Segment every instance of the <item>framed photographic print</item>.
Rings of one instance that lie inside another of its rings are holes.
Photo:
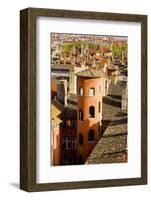
[[[20,11],[20,108],[20,188],[26,191],[37,191],[71,189],[117,186],[136,185],[147,184],[147,16],[143,15],[111,13],[65,10],[44,9],[36,8],[28,8]]]

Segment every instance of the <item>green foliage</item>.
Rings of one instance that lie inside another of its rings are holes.
[[[89,48],[92,49],[90,48],[94,49],[92,48],[97,48],[98,45],[97,45],[93,43],[89,43]]]
[[[78,48],[82,47],[80,46],[83,45],[85,49],[87,43],[88,47],[88,48],[93,49],[93,48],[97,48],[98,45],[94,43],[83,41],[74,41],[72,42],[68,42],[64,43],[61,45],[64,51],[66,52],[70,52],[73,48],[73,47]],[[126,54],[127,50],[127,43],[120,44],[118,43],[113,43],[112,48],[113,53],[116,55],[123,53],[122,52],[123,50]],[[105,47],[107,46],[102,46]]]
[[[70,52],[72,50],[73,46],[73,44],[71,43],[64,43],[62,46],[63,50],[66,52]]]
[[[118,45],[120,44],[113,44],[112,49],[113,53],[116,55],[121,54],[123,50],[125,54],[126,52],[127,54],[127,48],[128,48],[126,43],[122,44]]]
[[[61,45],[64,51],[67,52],[69,52],[74,48],[72,47],[79,48],[81,47],[82,44],[84,47],[85,48],[88,43],[88,47],[91,48],[95,48],[98,46],[95,44],[84,41],[76,41],[74,42],[64,43]]]

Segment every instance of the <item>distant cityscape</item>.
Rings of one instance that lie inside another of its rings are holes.
[[[97,164],[110,163],[124,163],[128,161],[127,128],[128,89],[128,37],[124,36],[110,36],[81,34],[51,33],[50,38],[51,44],[50,48],[51,54],[51,64],[50,62],[51,72],[50,76],[51,80],[51,106],[50,110],[51,114],[51,150],[50,164],[54,166],[63,165]]]

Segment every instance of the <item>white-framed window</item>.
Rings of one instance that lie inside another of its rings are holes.
[[[71,148],[74,150],[76,150],[77,146],[77,142],[76,138],[72,138],[71,144]]]
[[[95,88],[90,88],[89,91],[89,96],[95,96]]]
[[[77,142],[76,138],[74,138],[64,137],[63,140],[63,147],[67,150],[71,150],[69,149],[75,150],[77,147]]]
[[[79,95],[82,96],[83,96],[83,87],[79,87]]]
[[[63,147],[67,150],[71,149],[71,141],[69,137],[64,137],[63,140]]]

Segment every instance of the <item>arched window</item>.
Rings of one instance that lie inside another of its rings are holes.
[[[79,95],[82,96],[83,96],[83,87],[79,87]]]
[[[99,101],[98,107],[98,111],[100,114],[101,110],[101,103]]]
[[[80,132],[79,137],[79,144],[82,145],[83,145],[83,136]]]
[[[89,92],[89,96],[95,96],[95,88],[90,88]]]
[[[90,106],[89,109],[89,118],[94,118],[95,116],[95,107],[94,106]]]
[[[79,111],[79,120],[82,121],[83,121],[83,110],[81,108]]]
[[[89,129],[88,140],[89,141],[94,141],[95,139],[95,134],[93,129],[91,129],[90,131]]]

